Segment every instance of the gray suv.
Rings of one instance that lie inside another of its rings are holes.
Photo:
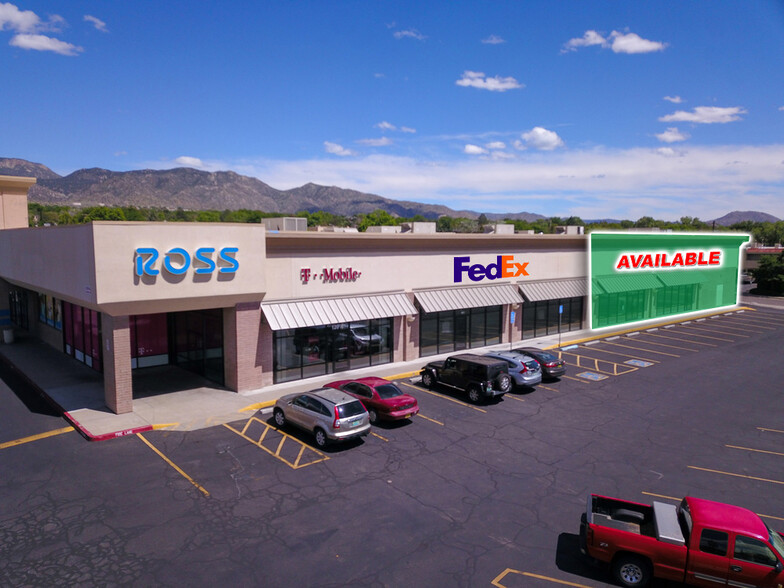
[[[282,428],[289,422],[314,434],[317,445],[323,448],[330,441],[345,440],[368,435],[371,427],[367,411],[360,401],[342,391],[330,388],[320,388],[304,393],[289,394],[278,399],[273,410],[274,419],[277,426]]]
[[[512,379],[516,387],[533,386],[542,382],[542,371],[539,362],[531,356],[526,354],[514,351],[497,351],[484,354],[488,357],[505,361],[508,366],[508,372]]]

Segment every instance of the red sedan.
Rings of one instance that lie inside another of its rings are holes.
[[[326,384],[326,386],[342,390],[360,400],[368,412],[371,423],[376,423],[379,419],[386,420],[398,420],[410,417],[419,413],[418,401],[414,397],[401,391],[395,384],[382,378],[374,377],[366,377],[353,380],[340,380]]]

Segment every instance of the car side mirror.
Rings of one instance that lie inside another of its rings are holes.
[[[784,571],[784,565],[780,560],[776,562],[775,569],[777,573],[782,573],[780,572]]]

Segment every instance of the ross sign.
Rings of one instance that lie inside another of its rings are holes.
[[[220,274],[235,273],[240,265],[235,256],[238,251],[238,247],[224,247],[218,251],[217,258],[212,259],[216,249],[212,247],[206,247],[198,248],[192,256],[187,250],[179,247],[172,248],[162,254],[156,248],[146,247],[140,247],[135,250],[136,255],[134,262],[136,276],[146,275],[153,276],[159,275],[161,268],[173,275],[184,275],[192,265],[196,274],[211,274],[217,269]],[[162,257],[162,262],[161,266],[156,265]]]
[[[355,270],[351,267],[345,268],[322,268],[321,272],[308,268],[300,268],[300,279],[303,284],[307,284],[312,280],[320,279],[324,283],[352,282],[356,282],[361,275],[360,271]]]
[[[520,263],[516,262],[514,255],[498,255],[495,263],[484,265],[478,263],[474,264],[470,264],[471,258],[467,256],[454,257],[454,283],[461,283],[463,280],[463,275],[467,274],[469,279],[474,282],[485,280],[495,280],[501,278],[511,278],[529,275],[526,269],[529,262]]]

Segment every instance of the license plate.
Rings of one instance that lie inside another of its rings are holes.
[[[360,423],[361,422],[357,420],[357,421],[350,422],[349,425],[351,427],[355,427],[359,425]]]

